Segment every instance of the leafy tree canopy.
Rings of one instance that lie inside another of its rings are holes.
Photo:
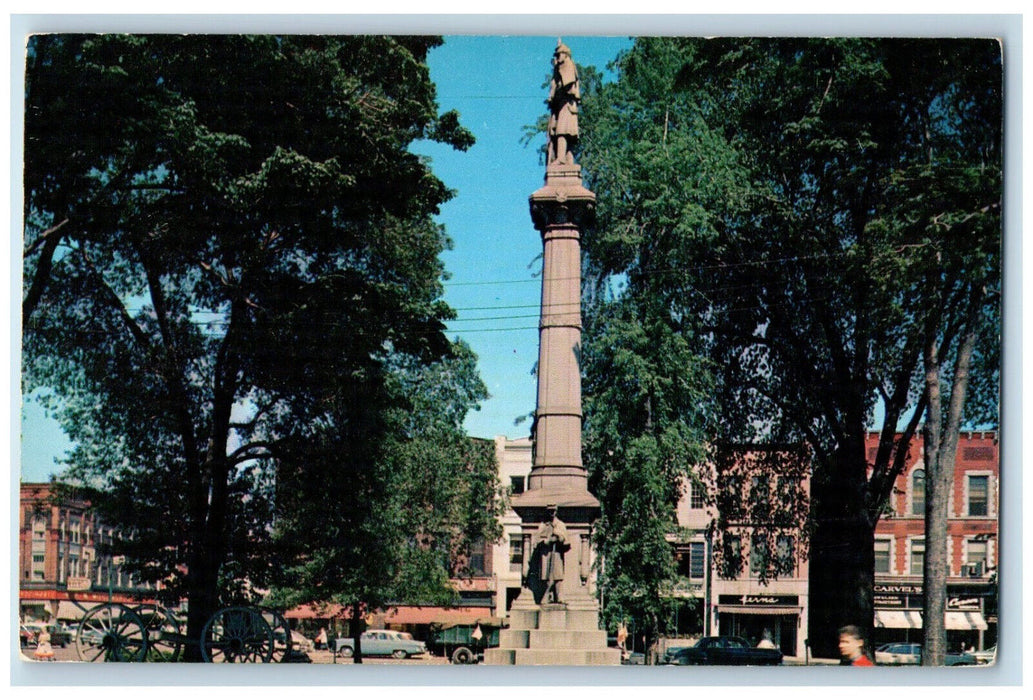
[[[682,415],[710,437],[740,443],[804,444],[813,456],[812,645],[834,654],[834,630],[842,623],[871,624],[872,531],[926,408],[921,368],[922,348],[934,339],[949,378],[964,319],[974,316],[983,329],[974,352],[972,385],[978,395],[968,403],[966,422],[994,421],[998,395],[1001,166],[1001,55],[998,43],[986,40],[774,39],[699,39],[643,38],[618,59],[619,81],[600,86],[584,99],[583,164],[599,201],[599,225],[584,237],[591,284],[617,292],[590,314],[603,320],[615,308],[649,309],[654,323],[662,323],[686,343],[686,351],[701,358],[664,377],[691,383],[712,400],[709,412],[695,406]],[[637,383],[646,383],[662,343],[657,338],[623,361]],[[586,363],[586,387],[629,385],[628,375],[594,375],[597,367]],[[869,463],[864,437],[872,426],[881,433],[881,445]],[[632,445],[636,432],[619,437]]]
[[[473,141],[454,112],[439,113],[425,58],[436,37],[55,35],[31,37],[26,70],[24,390],[52,389],[53,407],[75,444],[68,474],[109,494],[106,516],[129,535],[123,545],[144,580],[163,580],[169,596],[188,595],[193,637],[219,598],[269,583],[286,504],[323,505],[330,484],[338,507],[321,510],[326,525],[348,534],[332,545],[366,548],[385,530],[413,526],[418,503],[395,503],[407,443],[451,426],[451,451],[426,455],[427,480],[445,479],[438,504],[480,498],[491,490],[487,460],[470,458],[470,447],[453,434],[463,414],[484,396],[469,351],[446,340],[443,323],[453,314],[441,299],[443,270],[438,254],[450,243],[432,217],[452,194],[409,147],[415,139],[433,139],[465,150]],[[423,404],[442,392],[455,397],[433,416]],[[457,465],[477,473],[460,489],[448,472]],[[484,526],[467,518],[456,526],[464,532]],[[331,548],[309,552],[310,557],[341,555]],[[380,565],[373,546],[368,567]]]

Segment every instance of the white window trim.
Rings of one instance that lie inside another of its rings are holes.
[[[874,537],[876,541],[884,541],[889,543],[888,551],[889,563],[889,571],[881,575],[896,575],[895,556],[895,549],[896,543],[895,539],[892,535],[880,536],[882,535]]]
[[[985,519],[996,518],[996,500],[994,496],[996,486],[993,472],[989,470],[971,470],[964,473],[962,500],[960,511],[960,517],[966,518]],[[969,515],[969,489],[970,477],[987,477],[987,515],[983,516],[975,515]]]
[[[913,511],[914,480],[914,473],[919,470],[922,470],[924,474],[924,480],[927,485],[928,481],[928,472],[925,468],[924,461],[920,460],[908,471],[906,478],[906,508],[904,517],[915,518],[924,518],[924,514],[915,514]],[[927,495],[928,491],[926,486],[925,492]]]
[[[917,574],[912,571],[912,560],[913,542],[920,540],[925,542],[926,538],[924,534],[920,535],[907,535],[907,545],[905,561],[905,575],[912,576],[917,576],[922,574]],[[923,567],[924,569],[926,557],[925,558],[926,550],[924,547],[923,552]]]

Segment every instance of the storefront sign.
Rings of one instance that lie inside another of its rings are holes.
[[[77,592],[89,591],[91,587],[92,582],[89,577],[82,577],[68,576],[66,586],[68,591]]]
[[[947,599],[947,609],[961,611],[978,611],[981,609],[979,597],[952,597]]]
[[[913,584],[875,584],[873,589],[876,594],[880,593],[903,594],[922,594],[922,586]]]
[[[719,595],[718,604],[725,605],[752,606],[799,606],[799,596],[765,595],[756,595],[748,594],[746,595]]]

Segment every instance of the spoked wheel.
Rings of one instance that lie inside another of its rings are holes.
[[[147,661],[156,662],[174,662],[178,660],[183,646],[184,640],[178,620],[165,608],[152,605],[143,605],[136,608],[136,612],[144,623],[147,634]]]
[[[147,635],[144,622],[132,609],[121,604],[111,603],[98,606],[89,611],[80,622],[75,641],[77,653],[81,661],[91,662],[126,662],[145,661],[147,654]]]
[[[290,658],[292,647],[292,637],[290,625],[284,616],[272,609],[261,608],[262,616],[273,632],[274,646],[272,661],[278,663]]]
[[[219,610],[208,620],[203,629],[201,640],[202,655],[205,662],[222,663],[271,662],[274,650],[273,630],[263,616],[262,611],[254,608],[235,606]]]

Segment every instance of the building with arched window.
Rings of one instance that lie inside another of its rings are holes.
[[[118,560],[106,554],[106,547],[115,535],[114,530],[95,516],[88,501],[67,488],[61,489],[50,483],[23,483],[20,488],[18,573],[19,577],[19,615],[23,619],[72,621],[81,618],[85,611],[99,603],[108,602],[138,603],[152,589],[137,585],[119,564]]]
[[[951,498],[948,510],[948,595],[946,624],[949,650],[961,647],[983,649],[997,643],[997,607],[999,448],[997,433],[992,431],[962,432],[958,443]],[[926,546],[925,525],[926,466],[923,462],[922,441],[920,435],[912,442],[907,463],[897,482],[875,531],[875,615],[874,644],[896,641],[922,642],[923,578]],[[873,433],[868,438],[868,459],[873,461],[879,437]]]

